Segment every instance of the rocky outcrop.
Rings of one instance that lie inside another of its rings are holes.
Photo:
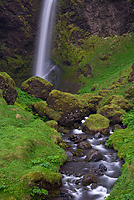
[[[48,97],[50,92],[51,92],[53,85],[47,81],[42,78],[38,77],[32,77],[30,78],[24,82],[23,82],[21,86],[21,90],[26,92],[31,96],[43,99],[44,100],[46,100]]]
[[[106,105],[102,107],[99,113],[109,119],[112,124],[122,124],[123,119],[122,115],[124,114],[125,116],[126,112],[119,106],[114,104],[109,104],[111,105]]]
[[[128,111],[134,106],[127,101],[129,100],[127,100],[121,95],[113,95],[109,97],[105,104],[106,105],[114,104],[120,106],[121,108],[122,109],[126,111]]]
[[[31,71],[33,56],[34,47],[35,35],[37,30],[38,14],[39,9],[41,0],[33,0],[29,1],[25,0],[21,1],[16,0],[8,1],[10,0],[8,0],[0,1],[0,56],[0,71],[4,71],[6,72],[15,80],[16,84],[19,84],[23,82],[23,81],[31,76]]]
[[[1,72],[0,75],[0,88],[2,91],[3,98],[4,98],[9,105],[13,105],[18,95],[17,91],[15,87],[15,83],[11,77],[5,72]]]

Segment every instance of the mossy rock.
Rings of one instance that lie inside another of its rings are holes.
[[[111,91],[109,90],[103,89],[105,90],[100,90],[99,93],[100,96],[105,97],[109,96],[111,93]]]
[[[86,94],[80,95],[80,98],[85,100],[88,105],[88,110],[90,110],[92,112],[96,112],[97,108],[97,107],[99,103],[103,98],[102,96],[88,93],[84,93]]]
[[[18,95],[17,91],[15,87],[15,83],[13,79],[5,72],[1,72],[0,75],[0,89],[2,90],[0,96],[2,97],[3,95],[3,97],[9,105],[13,105],[16,100],[16,99]]]
[[[121,124],[123,119],[122,115],[125,115],[126,113],[120,106],[113,104],[109,104],[111,105],[107,105],[103,106],[99,112],[99,114],[103,115],[104,116],[108,119],[109,119],[112,124]]]
[[[58,121],[61,126],[73,126],[76,122],[80,122],[83,118],[85,114],[84,110],[85,108],[85,103],[83,106],[83,101],[81,101],[74,95],[69,93],[63,92],[56,90],[52,90],[47,99],[47,101],[48,107],[56,112],[60,113],[61,116],[59,120]]]
[[[133,99],[134,97],[134,86],[130,86],[129,89],[124,92],[126,98],[131,99]]]
[[[58,122],[61,117],[61,116],[60,112],[58,112],[53,109],[49,107],[45,101],[40,101],[42,102],[37,102],[34,106],[35,111],[37,112],[40,117],[46,116],[47,117],[50,119],[52,119]]]
[[[85,186],[88,185],[90,185],[92,183],[96,183],[97,181],[96,177],[95,176],[91,174],[88,174],[84,176],[82,180],[81,184]]]
[[[30,78],[29,79],[22,83],[21,88],[21,90],[27,92],[30,96],[40,98],[44,100],[46,100],[48,96],[52,89],[53,85],[49,82],[40,77],[35,76]]]
[[[52,128],[56,129],[57,131],[58,127],[58,123],[57,122],[53,120],[50,120],[44,123]]]
[[[40,189],[44,188],[45,189],[48,191],[48,195],[45,195],[41,194],[42,198],[45,199],[47,198],[45,197],[53,197],[58,195],[59,193],[60,188],[62,184],[62,177],[60,173],[51,172],[51,171],[45,168],[43,170],[42,167],[33,167],[33,171],[30,172],[22,176],[21,181],[23,181],[25,189],[26,188],[31,188],[38,187]],[[40,196],[41,195],[38,195],[38,199]]]
[[[91,114],[88,119],[86,119],[84,123],[82,125],[82,131],[87,132],[85,133],[96,134],[98,132],[103,133],[101,134],[105,134],[104,135],[109,133],[109,125],[110,121],[105,117],[99,114]]]
[[[105,104],[114,104],[120,106],[121,108],[122,109],[126,111],[128,111],[134,106],[127,101],[129,100],[127,100],[121,95],[116,96],[118,95],[113,95],[110,97],[109,98]]]

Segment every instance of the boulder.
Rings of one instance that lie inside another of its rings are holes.
[[[42,102],[38,102],[34,104],[34,111],[37,112],[40,117],[46,116],[47,117],[50,119],[52,119],[58,122],[61,117],[61,113],[56,111],[49,107],[48,106],[46,102],[44,101],[40,101]]]
[[[90,185],[92,183],[96,183],[97,182],[96,177],[91,174],[88,174],[84,176],[81,183],[82,185],[87,186],[85,185]]]
[[[113,104],[109,104],[111,105],[107,105],[103,106],[99,112],[99,114],[103,115],[104,116],[109,119],[112,124],[121,124],[123,119],[122,115],[125,115],[126,113],[120,106]]]
[[[48,107],[56,112],[60,113],[61,117],[58,120],[59,124],[62,126],[72,126],[76,123],[81,121],[84,117],[84,113],[83,110],[86,103],[83,106],[83,102],[78,99],[75,95],[68,93],[63,92],[56,90],[52,90],[48,97],[46,102],[47,102]]]
[[[15,87],[15,83],[11,77],[5,72],[1,72],[0,75],[0,88],[2,91],[3,98],[4,98],[9,105],[13,105],[16,100],[16,99],[18,95],[17,91]]]
[[[21,90],[27,92],[30,96],[40,98],[43,100],[46,100],[49,95],[50,91],[51,92],[53,85],[49,82],[40,77],[35,76],[30,78],[29,79],[22,83],[21,88]]]
[[[98,132],[102,133],[100,134],[104,134],[104,135],[109,133],[109,125],[110,121],[105,117],[99,114],[91,114],[88,119],[86,119],[84,123],[82,125],[82,131],[88,133],[92,134],[96,134]]]
[[[80,149],[88,149],[92,148],[92,147],[89,142],[84,141],[82,142],[81,142],[76,146]]]
[[[84,93],[86,94],[79,95],[79,98],[83,99],[87,102],[88,106],[88,110],[90,110],[92,112],[96,112],[97,111],[97,107],[99,103],[103,98],[102,96],[89,93]],[[88,113],[87,114],[88,116]]]
[[[74,143],[77,143],[82,142],[82,141],[87,139],[87,135],[84,135],[74,134],[70,136],[70,140],[74,141]]]
[[[101,153],[97,150],[92,149],[92,150],[89,151],[86,158],[85,158],[89,163],[91,161],[96,162],[100,160],[103,160],[103,157]]]
[[[102,162],[99,166],[99,168],[101,171],[102,172],[107,171],[107,168]]]
[[[127,101],[129,100],[127,100],[121,95],[112,95],[112,96],[108,98],[107,103],[106,101],[105,105],[114,104],[120,106],[121,108],[122,109],[126,111],[128,111],[134,106]]]

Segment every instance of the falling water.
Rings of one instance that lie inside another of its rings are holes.
[[[53,31],[53,25],[55,13],[56,7],[56,0],[44,0],[43,2],[42,9],[40,27],[39,34],[38,39],[39,37],[38,44],[38,45],[35,62],[35,70],[34,75],[37,76],[41,77],[51,82],[48,75],[56,68],[56,65],[53,65],[50,58],[51,52],[52,35]]]

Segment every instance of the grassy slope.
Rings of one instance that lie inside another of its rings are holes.
[[[93,78],[89,77],[91,76],[85,77],[82,74],[80,77],[80,81],[86,85],[80,89],[79,93],[86,93],[91,92],[91,88],[92,88],[94,84],[97,84],[97,89],[96,87],[95,93],[99,91],[102,88],[108,88],[112,85],[119,80],[120,77],[123,77],[124,82],[131,70],[130,66],[133,64],[134,60],[134,34],[128,34],[128,35],[109,37],[105,38],[101,38],[97,36],[90,37],[85,43],[84,47],[82,47],[88,51],[88,53],[87,54],[79,65],[79,66],[82,70],[86,64],[90,65],[92,72]],[[121,85],[118,84],[120,87]]]
[[[122,174],[118,179],[116,182],[115,186],[111,192],[111,194],[108,198],[108,200],[114,200],[112,199],[121,200],[133,200],[134,194],[134,189],[133,191],[134,185],[134,109],[127,114],[127,115],[124,120],[124,122],[127,126],[127,128],[125,129],[119,129],[115,131],[113,135],[111,135],[108,141],[107,146],[113,146],[115,150],[119,151],[118,152],[118,155],[120,159],[124,159],[125,161],[125,163],[122,168]]]
[[[34,119],[33,115],[24,110],[19,107],[15,106],[11,106],[0,103],[0,140],[2,141],[0,144],[1,153],[0,158],[0,199],[31,199],[30,194],[37,196],[36,189],[39,189],[38,192],[41,190],[38,188],[34,189],[35,184],[31,185],[27,182],[26,178],[26,174],[33,173],[34,174],[39,173],[44,174],[45,179],[53,183],[55,180],[60,178],[60,174],[57,173],[62,163],[66,160],[66,156],[64,151],[56,144],[58,140],[60,140],[61,136],[56,130],[49,127],[44,122],[39,119]],[[31,183],[34,178],[34,176],[28,179]]]
[[[119,95],[120,94],[124,96],[124,92],[129,88],[134,86],[134,82],[129,82],[128,77],[132,71],[131,67],[134,62],[134,33],[122,36],[117,36],[105,38],[100,38],[96,36],[90,37],[86,42],[84,48],[88,48],[88,52],[79,65],[82,71],[87,64],[91,66],[93,78],[89,76],[85,77],[82,74],[79,78],[81,82],[85,84],[79,91],[80,94],[87,93],[99,93],[103,88],[108,89],[106,94],[104,98],[99,107],[103,106],[108,97],[114,94]],[[117,150],[120,158],[125,160],[125,163],[122,168],[122,174],[117,181],[108,199],[109,200],[114,200],[112,199],[121,200],[132,200],[134,196],[134,144],[134,109],[128,113],[128,114],[124,120],[124,122],[128,127],[122,130],[116,130],[110,137],[108,142],[108,146],[113,147]],[[97,88],[93,91],[90,91],[93,87]],[[128,99],[134,104],[134,100]]]

